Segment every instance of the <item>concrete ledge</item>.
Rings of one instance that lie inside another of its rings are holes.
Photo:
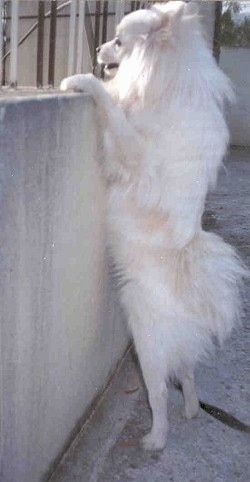
[[[33,482],[42,480],[53,462],[63,448],[74,428],[95,396],[105,384],[110,373],[127,345],[127,337],[116,302],[116,297],[109,283],[106,263],[103,218],[104,194],[97,167],[95,110],[91,99],[84,94],[27,97],[0,101],[0,177],[1,199],[0,243],[1,247],[1,321],[0,330],[1,440],[1,480],[8,482]]]

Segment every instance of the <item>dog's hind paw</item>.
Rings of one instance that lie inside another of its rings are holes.
[[[166,446],[166,442],[167,438],[166,434],[158,434],[156,435],[151,431],[141,439],[141,444],[142,448],[149,451],[153,451],[162,450]]]
[[[188,420],[195,418],[199,415],[199,407],[195,408],[197,407],[191,407],[193,408],[188,408],[184,409],[184,414],[183,412],[184,417]]]
[[[199,402],[197,398],[195,397],[194,399],[185,404],[185,409],[184,407],[183,414],[184,418],[189,419],[187,420],[194,418],[198,416],[199,412]]]

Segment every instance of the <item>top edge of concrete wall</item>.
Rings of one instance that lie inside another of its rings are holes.
[[[54,90],[46,89],[41,90],[31,89],[22,89],[18,90],[4,90],[1,94],[0,90],[0,104],[4,103],[26,101],[32,99],[40,100],[49,99],[55,99],[60,97],[69,98],[76,97],[80,97],[84,96],[90,98],[89,94],[82,92],[83,93],[77,92],[79,93],[73,92],[62,92],[58,89],[52,89]]]

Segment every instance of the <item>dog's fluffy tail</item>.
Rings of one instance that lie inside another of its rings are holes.
[[[201,233],[191,241],[187,247],[177,254],[176,277],[175,281],[177,289],[181,289],[187,312],[193,313],[197,319],[203,320],[204,327],[210,335],[215,336],[221,345],[241,317],[242,304],[241,295],[242,281],[244,277],[249,276],[249,273],[234,249],[217,235],[203,231]]]
[[[241,319],[242,303],[241,289],[243,277],[250,275],[234,249],[215,234],[202,231],[187,245],[181,249],[165,251],[165,255],[161,257],[159,269],[152,271],[152,265],[148,264],[138,271],[121,290],[121,300],[127,311],[129,324],[136,341],[149,338],[153,350],[159,350],[164,346],[163,358],[170,376],[176,374],[183,364],[193,366],[198,361],[204,361],[213,351],[215,337],[221,345]]]

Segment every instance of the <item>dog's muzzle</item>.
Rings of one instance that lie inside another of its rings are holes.
[[[118,69],[119,65],[119,63],[115,62],[105,63],[105,61],[103,61],[100,55],[100,54],[102,47],[100,46],[96,48],[97,56],[97,61],[99,65],[103,68],[106,73],[110,74],[114,74],[116,69]]]

